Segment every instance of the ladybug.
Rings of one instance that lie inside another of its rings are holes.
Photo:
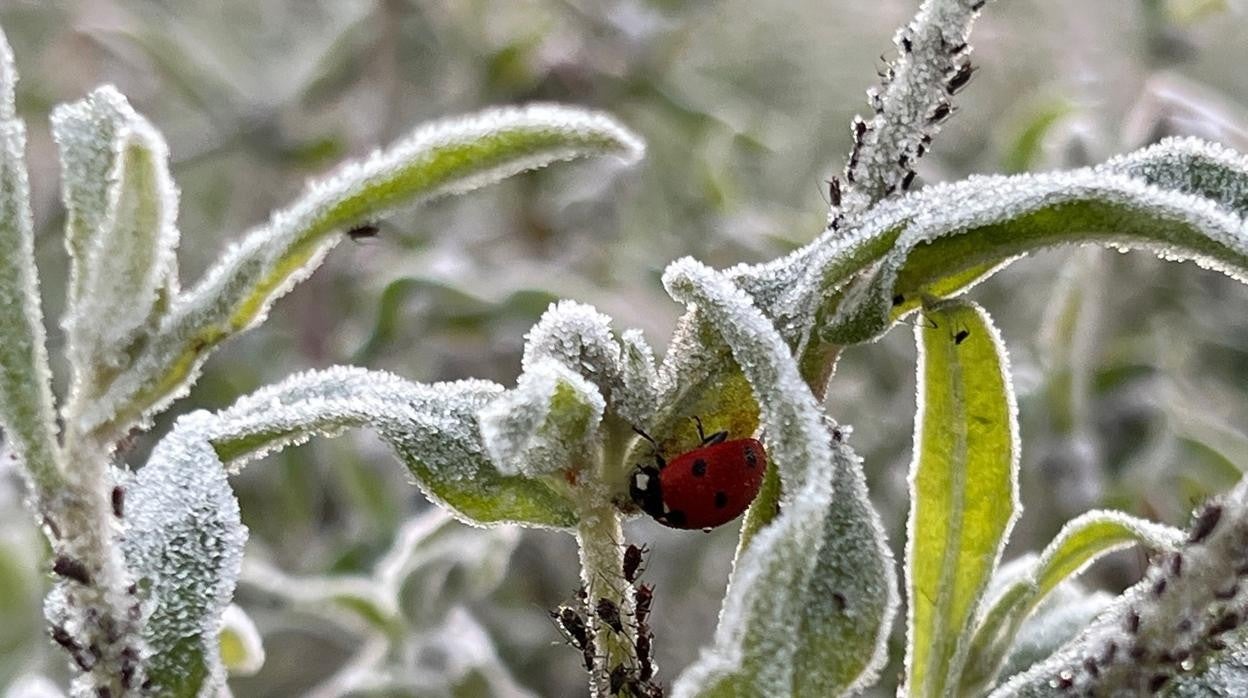
[[[726,430],[706,436],[700,420],[694,417],[701,444],[696,448],[680,455],[667,462],[658,451],[657,442],[639,429],[634,430],[655,447],[654,465],[641,465],[631,474],[629,490],[631,498],[641,510],[665,526],[680,529],[712,529],[733,520],[743,513],[759,492],[767,465],[764,448],[759,441],[751,438],[729,440]]]

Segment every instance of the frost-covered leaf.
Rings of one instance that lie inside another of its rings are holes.
[[[315,269],[348,228],[377,219],[398,207],[425,201],[438,196],[465,192],[522,171],[581,156],[614,155],[632,161],[642,153],[639,139],[605,115],[555,105],[535,105],[523,108],[501,108],[426,125],[399,142],[365,160],[344,165],[327,178],[311,185],[302,198],[233,245],[196,286],[176,300],[154,337],[128,368],[109,384],[98,404],[85,415],[86,427],[110,434],[150,415],[183,392],[213,346],[261,321],[274,301]]]
[[[255,624],[242,608],[231,603],[225,610],[222,617],[222,626],[219,638],[221,660],[230,676],[251,676],[258,672],[265,662],[265,654],[262,638]]]
[[[203,411],[180,417],[172,432],[157,445],[145,466],[133,478],[127,488],[126,528],[122,544],[127,566],[137,581],[136,602],[141,602],[144,613],[143,637],[146,644],[142,662],[156,694],[171,696],[192,696],[224,686],[224,667],[219,656],[222,615],[231,600],[240,567],[247,530],[241,524],[238,503],[229,486],[223,465],[207,441],[215,417]]]
[[[724,339],[756,392],[771,465],[779,471],[783,485],[782,513],[756,534],[737,559],[713,644],[678,679],[673,689],[676,696],[785,695],[792,691],[799,639],[794,632],[807,612],[805,591],[823,542],[825,515],[832,500],[833,452],[816,401],[802,378],[783,339],[743,292],[722,276],[687,258],[673,263],[664,274],[665,285],[674,298],[699,308]]]
[[[1168,686],[1171,682],[1195,668],[1222,661],[1243,620],[1244,597],[1248,592],[1240,582],[1241,571],[1248,568],[1248,482],[1248,477],[1227,494],[1208,503],[1195,514],[1184,544],[1178,551],[1156,556],[1141,582],[1127,590],[1078,635],[1045,660],[1011,678],[991,694],[994,698],[1053,695],[1059,690],[1075,694],[1091,692],[1098,695],[1148,695]]]
[[[1046,658],[1081,631],[1101,612],[1113,602],[1114,596],[1104,591],[1087,591],[1076,580],[1064,584],[1042,602],[1020,627],[1000,670],[1000,676],[1007,677],[1019,672]],[[961,695],[983,696],[992,685],[984,685]],[[966,683],[962,691],[970,691]]]
[[[34,674],[24,674],[14,679],[7,688],[3,698],[64,698],[65,694],[52,680],[42,675]]]
[[[588,462],[606,405],[597,387],[563,364],[551,358],[527,362],[515,389],[507,391],[493,400],[479,412],[482,439],[486,449],[499,471],[505,475],[541,476],[569,469]]]
[[[76,376],[73,392],[92,391],[96,386],[82,384],[98,380],[93,373],[101,361],[115,370],[124,366],[126,348],[142,327],[154,323],[153,310],[167,303],[176,291],[175,253],[179,235],[175,224],[178,194],[168,170],[168,151],[162,136],[113,88],[106,85],[79,102],[59,107],[52,116],[53,134],[61,150],[63,177],[62,194],[67,211],[66,244],[71,256],[70,289],[64,321],[68,347]]]
[[[11,50],[5,37],[0,32],[0,426],[4,429],[7,448],[26,464],[27,470],[44,492],[53,492],[60,478],[57,462],[52,396],[48,361],[33,248],[33,230],[25,156],[25,128],[15,113],[14,94],[17,75]]]
[[[1068,522],[1040,556],[1033,561],[1015,561],[1012,565],[1022,564],[1025,570],[1009,583],[1001,585],[1002,589],[979,619],[962,678],[960,690],[967,695],[978,694],[990,686],[1012,646],[1022,624],[1060,585],[1077,575],[1102,556],[1133,545],[1142,545],[1155,552],[1171,552],[1180,544],[1183,534],[1179,530],[1116,512],[1093,511]]]
[[[620,376],[621,389],[616,392],[612,406],[615,413],[634,425],[648,424],[656,407],[658,399],[658,379],[653,352],[640,330],[632,329],[624,332],[621,338],[622,345]]]
[[[1248,234],[1243,216],[1248,185],[1248,159],[1194,140],[1171,141],[1099,167],[1036,175],[972,177],[959,183],[930,187],[917,194],[876,207],[866,225],[850,240],[823,239],[812,244],[829,250],[811,257],[811,275],[793,293],[806,298],[827,293],[836,310],[819,328],[825,340],[842,344],[868,341],[886,330],[896,318],[916,309],[923,295],[942,297],[960,292],[1019,256],[1045,247],[1095,242],[1127,249],[1149,249],[1171,260],[1195,259],[1199,264],[1243,280],[1248,274]],[[897,236],[867,276],[832,294],[863,266],[861,253]]]
[[[1021,507],[1017,490],[1018,446],[1016,412],[1004,347],[986,313],[974,304],[954,300],[925,308],[926,322],[915,327],[919,347],[918,392],[913,461],[910,472],[911,498],[906,555],[908,604],[906,682],[911,696],[945,696],[958,682],[969,648],[975,615]]]
[[[349,428],[364,427],[375,429],[393,448],[427,496],[469,522],[480,524],[514,523],[557,528],[573,527],[576,520],[573,505],[559,487],[560,478],[535,478],[501,474],[486,455],[477,421],[477,412],[503,394],[502,387],[490,382],[473,380],[423,385],[412,383],[388,373],[355,368],[340,367],[300,374],[243,398],[218,415],[211,442],[224,462],[234,471],[254,459],[318,435],[334,436]]]
[[[895,565],[879,516],[869,499],[860,458],[844,443],[833,443],[834,470],[832,503],[825,513],[823,539],[814,571],[803,594],[805,611],[796,633],[797,647],[794,663],[792,696],[822,696],[853,695],[874,684],[888,657],[887,642],[898,603],[898,592]]]
[[[1231,634],[1233,637],[1227,639],[1228,649],[1215,658],[1191,673],[1178,676],[1167,694],[1176,698],[1237,698],[1248,694],[1248,633],[1241,629]]]

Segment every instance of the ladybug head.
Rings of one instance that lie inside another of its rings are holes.
[[[652,517],[657,518],[664,514],[663,499],[659,468],[651,466],[641,466],[634,470],[630,478],[629,489],[631,499],[641,510]]]

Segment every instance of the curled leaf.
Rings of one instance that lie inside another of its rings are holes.
[[[309,186],[303,197],[234,244],[196,286],[177,298],[154,336],[128,368],[110,381],[97,402],[84,412],[84,428],[109,434],[150,416],[186,390],[213,346],[261,321],[274,301],[312,272],[350,227],[380,218],[396,208],[439,196],[465,192],[515,174],[555,162],[590,155],[616,155],[630,162],[640,156],[642,147],[638,138],[603,114],[552,105],[534,106],[488,110],[473,116],[446,120],[421,127],[403,140],[361,162],[348,163],[328,177]]]
[[[674,684],[676,696],[785,695],[792,691],[799,639],[794,632],[807,610],[805,590],[823,542],[825,512],[832,499],[833,455],[816,401],[801,377],[784,340],[743,292],[722,276],[687,258],[670,265],[663,279],[673,297],[698,307],[729,347],[756,392],[771,464],[782,475],[781,514],[756,533],[736,562],[713,644]]]
[[[528,362],[514,390],[507,391],[481,409],[479,418],[483,443],[492,460],[504,475],[544,475],[574,467],[587,457],[606,407],[604,399],[595,386],[562,364],[550,359]]]
[[[298,374],[276,385],[262,389],[218,414],[211,441],[222,460],[235,470],[251,460],[317,436],[334,436],[349,428],[366,427],[375,429],[393,448],[427,496],[465,520],[478,525],[515,523],[564,529],[575,525],[574,507],[552,479],[501,474],[486,454],[477,420],[478,412],[499,397],[503,388],[487,381],[463,381],[425,385],[415,384],[386,372],[340,367]]]

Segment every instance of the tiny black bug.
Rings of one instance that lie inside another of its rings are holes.
[[[623,558],[623,574],[626,581],[631,584],[635,582],[644,571],[643,565],[645,553],[648,552],[647,546],[643,545],[639,547],[630,543],[626,549]]]
[[[111,506],[115,517],[119,519],[123,518],[124,510],[125,490],[123,486],[117,485],[112,489],[111,496]]]
[[[1190,531],[1189,538],[1189,543],[1198,543],[1202,541],[1210,535],[1216,527],[1221,517],[1222,509],[1221,505],[1211,505],[1204,508],[1198,516]]]
[[[374,238],[380,233],[380,229],[374,224],[366,223],[354,227],[347,231],[348,237],[353,241],[357,242],[366,239]]]
[[[904,52],[909,53],[912,51],[913,47],[911,38],[908,36],[903,36],[901,39],[901,44]]]
[[[970,335],[969,331],[965,329],[960,329],[955,335],[954,339],[955,345],[959,345]]]
[[[829,199],[832,206],[840,208],[842,201],[842,191],[839,178],[835,177],[827,181],[828,187]]]
[[[951,95],[955,95],[961,91],[970,81],[976,69],[971,63],[964,63],[953,72],[948,78],[946,85],[947,92]]]
[[[901,182],[901,187],[903,191],[908,191],[915,179],[917,173],[913,170],[909,170],[903,178]]]
[[[91,585],[91,577],[89,572],[85,565],[80,561],[61,555],[56,558],[53,565],[52,571],[59,576],[75,581],[85,586]]]
[[[618,606],[610,600],[605,598],[600,598],[597,603],[595,609],[595,613],[599,619],[618,634],[623,634],[624,630]]]
[[[947,102],[940,102],[932,112],[929,117],[929,123],[934,124],[940,124],[947,120],[953,111],[953,107]]]

